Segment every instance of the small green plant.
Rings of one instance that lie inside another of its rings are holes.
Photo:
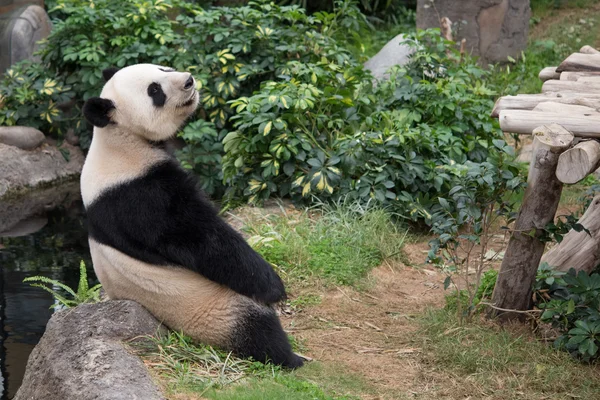
[[[497,252],[491,248],[492,227],[502,221],[508,224],[514,217],[515,202],[506,198],[506,194],[521,190],[524,184],[520,175],[520,169],[513,161],[511,148],[502,140],[494,140],[493,144],[501,151],[492,153],[485,162],[479,163],[468,162],[463,165],[452,164],[439,170],[445,173],[456,175],[457,185],[451,189],[445,197],[439,196],[438,201],[442,209],[432,216],[434,222],[432,231],[438,236],[430,242],[429,261],[446,273],[445,289],[452,287],[455,291],[457,298],[452,300],[460,319],[471,319],[483,297],[491,295],[497,274],[491,270],[484,274],[492,263],[502,258],[502,252]],[[465,296],[461,291],[466,291],[466,305],[464,300]]]
[[[80,265],[80,274],[79,283],[76,291],[65,284],[59,281],[43,276],[36,276],[25,278],[22,282],[37,282],[31,284],[31,286],[40,288],[50,293],[56,301],[50,308],[68,308],[77,306],[81,304],[99,302],[100,300],[100,294],[101,284],[99,284],[89,287],[85,262],[81,260]],[[57,286],[59,289],[52,288]]]
[[[560,334],[554,342],[556,348],[568,351],[571,355],[587,362],[597,359],[600,355],[599,351],[600,343],[600,274],[596,272],[588,275],[585,271],[576,272],[572,268],[568,273],[556,271],[544,262],[538,270],[534,291],[534,299],[538,306],[543,312],[540,317],[540,321],[548,323],[559,330]]]

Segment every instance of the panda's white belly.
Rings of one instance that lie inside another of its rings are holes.
[[[228,344],[235,322],[239,319],[240,313],[248,299],[223,286],[209,280],[189,270],[174,267],[150,265],[128,256],[111,247],[101,244],[90,238],[89,240],[94,270],[110,299],[126,299],[136,301],[144,306],[158,319],[174,330],[181,330],[193,338],[205,343],[219,346]]]

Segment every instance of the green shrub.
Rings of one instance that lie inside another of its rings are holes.
[[[0,79],[0,124],[5,126],[22,125],[33,127],[41,130],[47,133],[62,134],[71,126],[78,126],[82,123],[77,116],[73,117],[59,109],[60,104],[69,101],[74,94],[71,87],[65,83],[61,76],[55,76],[47,71],[42,65],[25,61],[12,66]]]
[[[573,268],[567,273],[554,270],[545,263],[539,267],[534,288],[534,298],[539,308],[543,310],[540,321],[550,323],[559,330],[560,334],[554,343],[554,347],[565,350],[583,361],[591,361],[599,358],[600,336],[600,274],[596,272],[589,275],[583,271],[576,273]]]
[[[441,39],[437,30],[418,32],[412,39],[420,44],[409,66],[394,69],[389,80],[376,85],[357,59],[337,39],[364,28],[364,18],[353,0],[338,0],[332,13],[320,12],[310,16],[296,6],[281,6],[266,0],[248,2],[247,6],[205,8],[180,0],[96,0],[91,7],[87,0],[48,1],[55,28],[40,51],[43,62],[41,66],[22,64],[14,70],[31,82],[22,88],[14,77],[0,83],[4,107],[0,115],[11,124],[26,123],[61,136],[69,126],[77,131],[84,149],[90,143],[90,127],[83,123],[80,110],[84,100],[99,93],[102,85],[101,72],[105,67],[145,62],[170,65],[179,70],[189,70],[196,76],[202,100],[199,111],[180,135],[187,145],[177,154],[183,165],[200,176],[204,189],[214,197],[226,193],[229,203],[242,199],[258,203],[272,195],[292,197],[296,202],[308,202],[316,196],[321,202],[346,198],[366,203],[374,200],[416,220],[432,223],[432,216],[442,209],[437,197],[447,197],[463,173],[460,164],[486,169],[505,150],[497,123],[489,117],[494,92],[484,83],[490,74],[468,59],[458,62],[459,56],[454,44]],[[73,96],[70,113],[56,114],[55,105]],[[56,83],[50,94],[44,86],[49,74]],[[20,95],[23,90],[32,91],[26,96]]]
[[[236,130],[224,138],[224,174],[231,198],[246,197],[251,202],[259,202],[273,195],[290,196],[297,201],[316,196],[323,200],[347,197],[365,202],[375,200],[383,204],[390,204],[402,213],[410,212],[414,219],[424,218],[430,223],[432,213],[440,209],[437,197],[443,197],[455,186],[461,165],[488,161],[494,168],[494,154],[505,151],[505,144],[494,120],[489,117],[493,93],[482,80],[489,74],[471,61],[457,63],[446,57],[445,52],[453,46],[439,37],[439,30],[418,32],[414,39],[429,46],[419,48],[408,66],[394,70],[390,79],[375,86],[361,66],[351,62],[341,63],[336,59],[325,57],[314,63],[289,62],[282,80],[265,82],[258,93],[248,98],[242,97],[230,103],[238,114],[234,117]],[[516,175],[505,169],[499,179],[513,179]]]

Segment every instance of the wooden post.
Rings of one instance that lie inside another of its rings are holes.
[[[511,133],[530,134],[538,127],[543,124],[556,123],[561,125],[578,137],[595,138],[600,138],[600,116],[597,114],[590,115],[584,114],[570,115],[572,114],[559,114],[547,112],[520,110],[505,110],[499,112],[499,120],[500,126],[503,132]]]
[[[533,111],[546,112],[557,114],[562,114],[590,116],[594,115],[600,117],[600,113],[595,108],[579,105],[569,104],[565,104],[557,102],[543,102],[534,107]]]
[[[523,95],[511,96],[503,96],[497,100],[492,112],[490,116],[497,118],[502,110],[533,110],[539,104],[545,102],[554,102],[564,104],[582,105],[596,109],[600,109],[600,94],[575,93],[569,92],[563,94],[550,92],[542,94]]]
[[[568,184],[573,184],[580,181],[600,167],[600,143],[595,140],[587,140],[579,143],[572,148],[562,153],[559,158],[556,173],[557,178],[563,183]]]
[[[560,125],[552,124],[539,127],[534,131],[533,158],[530,165],[526,189],[522,205],[506,250],[493,295],[493,302],[496,307],[513,310],[527,310],[531,308],[532,302],[531,292],[537,269],[545,247],[544,243],[538,240],[542,229],[553,220],[559,202],[563,184],[556,178],[556,168],[560,153],[570,147],[574,136]],[[501,312],[495,309],[490,309],[490,316],[496,316],[503,320],[519,318],[524,314]]]
[[[573,53],[564,60],[557,68],[556,72],[570,71],[575,72],[600,71],[600,54],[593,54]]]
[[[539,73],[539,79],[545,82],[546,81],[552,79],[559,79],[560,77],[560,73],[556,72],[556,67],[547,67],[542,69]]]
[[[578,79],[577,81],[559,80],[553,80],[546,80],[542,86],[542,92],[570,92],[589,93],[587,92],[596,93],[600,93],[600,84],[598,83],[582,82]]]
[[[551,249],[542,257],[541,261],[546,262],[558,270],[567,271],[572,268],[590,273],[597,267],[600,262],[600,194],[594,198],[584,215],[577,221],[588,230],[589,234],[585,231],[577,232],[572,230],[563,238],[562,242],[556,245]]]
[[[560,73],[560,80],[573,81],[577,81],[581,78],[583,77],[596,76],[600,76],[600,72],[564,72]]]
[[[581,53],[588,54],[596,54],[600,53],[598,50],[588,45],[584,45],[580,50],[579,52]]]

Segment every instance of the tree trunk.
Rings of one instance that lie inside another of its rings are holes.
[[[485,65],[497,62],[506,63],[509,56],[516,59],[520,57],[521,51],[526,49],[530,16],[530,0],[434,0],[417,0],[417,28],[424,29],[435,27],[440,28],[440,18],[448,17],[459,29],[453,37],[458,42],[465,38],[467,52],[481,57],[481,63]],[[463,20],[467,24],[459,24]]]
[[[559,155],[570,146],[573,140],[573,135],[562,127],[556,124],[541,126],[534,131],[533,156],[529,171],[526,189],[522,205],[506,250],[493,294],[493,304],[499,308],[513,310],[529,310],[532,304],[531,292],[537,269],[544,250],[544,243],[538,239],[546,225],[553,220],[559,202],[562,189],[562,184],[555,176]],[[522,314],[506,312],[500,312],[495,309],[490,309],[490,316],[496,316],[504,320],[519,318]]]
[[[600,264],[600,194],[594,198],[594,199],[584,214],[578,222],[589,231],[589,235],[586,231],[577,232],[572,230],[563,238],[562,242],[556,245],[543,256],[541,262],[545,262],[557,269],[563,271],[567,271],[572,268],[590,273]]]

